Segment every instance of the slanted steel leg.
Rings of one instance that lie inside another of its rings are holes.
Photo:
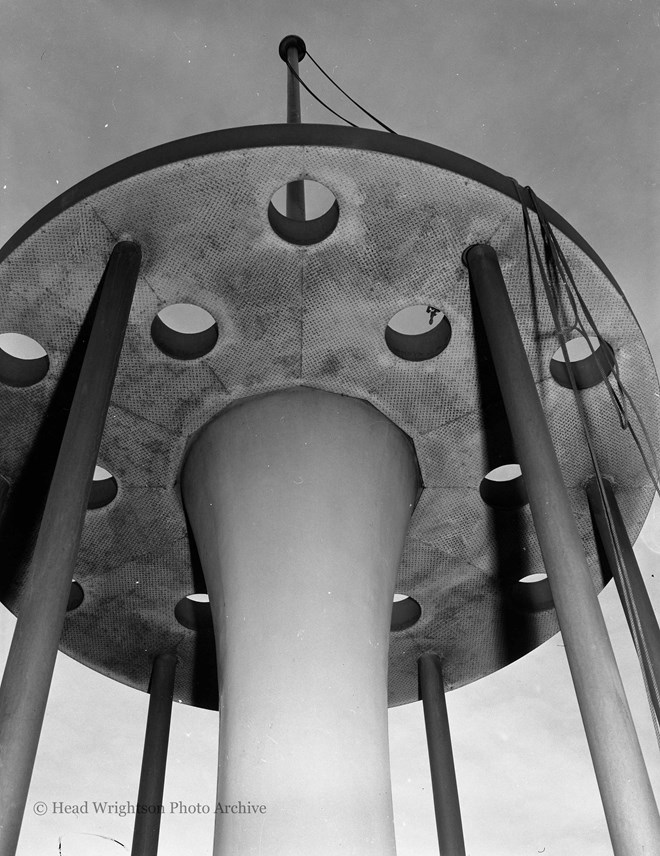
[[[440,856],[465,856],[465,847],[446,703],[441,661],[436,654],[424,654],[418,661],[419,682],[424,711]]]
[[[657,718],[660,719],[660,694],[658,690],[660,683],[660,628],[623,521],[615,494],[608,479],[602,479],[614,529],[618,543],[621,557],[626,569],[626,575],[629,583],[631,604],[636,612],[644,635],[644,643],[648,656],[648,661],[643,664],[649,693]],[[587,486],[587,496],[608,567],[615,581],[628,623],[632,633],[634,616],[630,614],[615,550],[609,526],[604,502],[599,489],[597,478],[592,478]]]
[[[29,580],[22,602],[0,690],[0,856],[14,856],[18,839],[62,628],[93,475],[140,265],[141,253],[139,245],[123,240],[115,246],[105,271],[101,293],[83,363],[54,471],[31,564]]]
[[[478,244],[467,249],[464,256],[487,336],[518,459],[520,464],[561,630],[614,849],[616,856],[638,856],[643,853],[653,853],[660,841],[660,818],[608,635],[562,475],[495,250],[487,244]]]
[[[172,706],[173,693],[177,659],[173,651],[158,655],[153,664],[150,688],[150,698],[144,747],[131,856],[157,856],[158,845]]]

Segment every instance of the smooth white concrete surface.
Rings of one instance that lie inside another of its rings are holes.
[[[320,856],[393,856],[395,851],[387,733],[387,676],[389,628],[396,574],[405,533],[419,485],[415,453],[406,435],[365,401],[301,387],[246,400],[220,415],[203,429],[191,447],[182,476],[183,494],[206,577],[215,626],[221,694],[218,800],[214,854],[282,856],[308,852]]]

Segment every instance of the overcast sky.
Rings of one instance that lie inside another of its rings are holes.
[[[395,130],[460,152],[530,185],[583,234],[605,261],[627,294],[657,361],[660,357],[658,287],[660,208],[658,191],[660,7],[650,0],[505,0],[453,0],[446,2],[375,0],[347,5],[326,0],[4,0],[0,36],[0,244],[51,198],[97,169],[155,144],[217,128],[285,120],[285,69],[276,52],[280,38],[291,31],[302,35],[315,58],[358,100]],[[467,845],[470,856],[601,855],[611,851],[560,638],[555,637],[527,658],[448,697]],[[18,856],[55,855],[62,836],[62,856],[93,856],[130,851],[132,820],[94,812],[92,803],[135,801],[147,701],[146,696],[59,657]],[[390,711],[392,774],[399,856],[430,856],[437,852],[421,707],[417,704]],[[217,714],[175,705],[165,802],[214,804]],[[660,793],[658,751],[634,654],[612,587],[601,598],[655,788]],[[211,817],[169,812],[162,821],[161,855],[210,854],[213,824]],[[653,600],[660,605],[657,579],[660,520],[649,519],[638,553]],[[362,125],[362,118],[303,60],[301,73],[333,107]],[[78,817],[34,814],[31,807],[36,800],[89,804],[89,814]],[[336,122],[303,93],[303,120]],[[3,609],[0,642],[5,655],[14,621]]]

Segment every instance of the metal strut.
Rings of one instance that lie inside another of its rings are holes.
[[[479,307],[525,485],[561,631],[601,795],[615,856],[633,856],[652,851],[660,840],[660,818],[615,659],[557,457],[495,250],[485,243],[468,247],[463,256]]]
[[[441,661],[436,654],[424,654],[418,661],[419,682],[424,712],[440,856],[466,856],[459,800],[447,711]]]
[[[95,466],[140,266],[141,252],[139,245],[130,241],[120,241],[113,249],[99,287],[100,294],[85,354],[51,482],[30,567],[29,580],[19,613],[0,690],[0,856],[14,856],[17,844],[64,619]]]
[[[298,36],[289,35],[282,40],[279,47],[280,56],[287,63],[287,124],[301,124],[300,90],[299,81],[297,77],[299,64],[305,55],[306,50],[304,41]],[[304,179],[287,183],[286,196],[286,216],[294,220],[305,221],[306,215]]]

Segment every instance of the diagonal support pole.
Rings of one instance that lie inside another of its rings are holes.
[[[421,656],[418,662],[419,683],[424,712],[440,856],[465,856],[466,852],[465,847],[446,702],[441,661],[437,655],[428,653]]]
[[[166,652],[158,655],[154,660],[149,690],[150,698],[141,771],[131,856],[157,856],[165,776],[177,658],[174,652]]]
[[[526,489],[563,639],[606,816],[615,856],[635,856],[656,851],[660,839],[660,818],[611,645],[553,444],[495,250],[485,243],[468,247],[463,256],[480,310]]]
[[[643,637],[642,654],[642,665],[650,699],[657,719],[660,719],[660,628],[624,523],[613,488],[608,479],[602,479],[607,502],[607,509],[596,478],[592,478],[587,485],[586,492],[597,532],[608,568],[615,581],[623,609],[633,638],[639,633]],[[625,572],[626,581],[622,577],[621,569],[617,560],[617,553],[608,521],[608,509]],[[626,582],[629,588],[625,590]]]
[[[114,247],[103,276],[100,296],[83,362],[52,478],[31,563],[29,578],[22,601],[0,690],[0,856],[14,856],[16,849],[61,633],[94,470],[139,270],[141,257],[140,245],[123,240]]]

